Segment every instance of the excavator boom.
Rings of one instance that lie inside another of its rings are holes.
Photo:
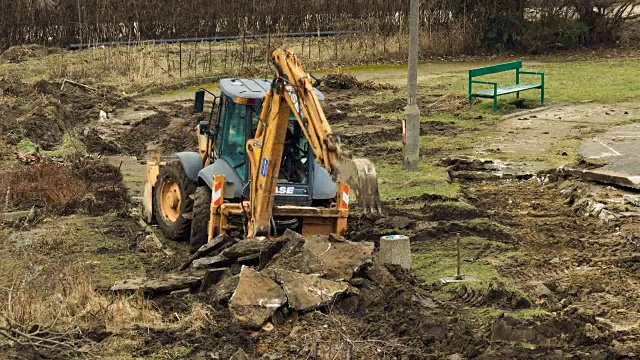
[[[338,140],[333,134],[320,103],[313,89],[311,78],[303,69],[296,55],[290,51],[276,50],[273,54],[273,62],[276,69],[276,76],[269,91],[264,98],[262,111],[255,137],[247,142],[247,148],[251,169],[251,192],[248,236],[270,235],[275,194],[289,120],[292,113],[309,143],[316,159],[337,181],[344,181],[354,188],[356,195],[366,211],[381,212],[375,168],[368,159],[351,159],[342,152]]]

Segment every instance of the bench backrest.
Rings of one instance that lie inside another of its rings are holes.
[[[489,66],[480,68],[473,69],[469,71],[469,76],[474,77],[492,74],[506,71],[519,69],[522,68],[522,60],[517,61]]]

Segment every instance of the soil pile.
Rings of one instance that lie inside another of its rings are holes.
[[[113,211],[122,212],[129,208],[130,200],[120,169],[100,160],[81,159],[67,164],[45,160],[41,163],[34,165],[26,165],[16,164],[0,173],[0,187],[3,191],[0,196],[3,204],[8,204],[10,210],[27,210],[33,207],[41,209],[50,214],[61,215],[68,215],[80,212],[86,212],[94,217]]]
[[[37,58],[41,58],[47,55],[59,53],[62,49],[46,47],[41,45],[33,44],[29,45],[22,45],[11,47],[4,51],[0,56],[0,61],[3,61],[15,63],[19,63],[30,59]]]
[[[325,87],[329,89],[338,90],[350,90],[354,89],[367,90],[374,90],[395,89],[395,87],[387,84],[378,84],[372,81],[359,81],[355,76],[346,74],[335,73],[326,75],[325,77],[319,80],[321,87]]]
[[[110,111],[116,107],[124,105],[125,101],[106,88],[97,92],[90,92],[71,86],[67,86],[61,91],[61,83],[54,83],[42,80],[31,86],[12,76],[0,79],[0,90],[6,98],[0,104],[0,136],[8,143],[14,145],[26,137],[45,150],[50,150],[59,145],[65,133],[72,132],[79,133],[79,128],[93,120],[97,119],[101,110]]]

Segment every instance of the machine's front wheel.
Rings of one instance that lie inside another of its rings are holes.
[[[190,247],[190,251],[193,255],[197,250],[208,242],[208,225],[210,218],[210,212],[212,197],[212,190],[207,186],[201,186],[196,189],[194,200],[192,225],[191,228]]]
[[[154,206],[155,218],[164,235],[173,240],[181,241],[185,241],[189,239],[192,221],[191,220],[193,208],[193,200],[192,196],[196,189],[196,184],[188,179],[184,170],[179,161],[172,161],[161,167],[157,180],[154,192]]]

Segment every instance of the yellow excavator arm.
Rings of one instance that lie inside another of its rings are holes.
[[[259,124],[254,138],[247,141],[247,151],[251,168],[251,192],[248,230],[248,236],[270,235],[272,220],[272,214],[275,198],[275,193],[285,142],[286,133],[291,113],[295,117],[312,149],[316,160],[336,179],[347,182],[354,188],[356,195],[366,211],[381,212],[375,168],[371,162],[365,159],[348,159],[341,151],[340,146],[330,127],[320,103],[314,91],[311,78],[303,69],[296,55],[290,51],[276,50],[273,54],[273,62],[276,69],[276,76],[269,91],[264,98]]]

